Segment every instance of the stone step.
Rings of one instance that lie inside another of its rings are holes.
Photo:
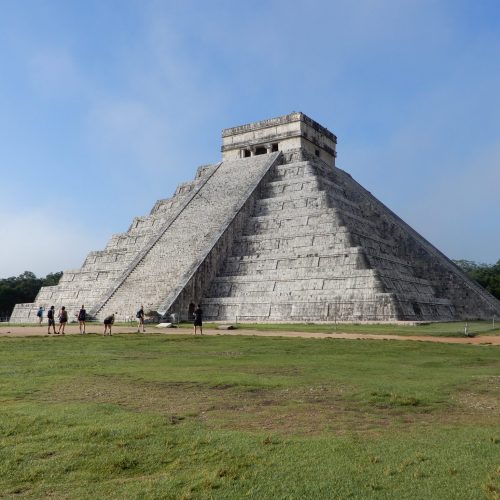
[[[239,298],[235,300],[227,299],[215,301],[208,299],[204,300],[202,304],[205,320],[234,319],[238,321],[303,321],[336,321],[361,319],[366,320],[384,319],[388,321],[396,318],[396,312],[393,299],[389,294],[374,294],[367,296],[360,295],[351,297],[339,294],[320,299],[294,300],[284,297],[265,303],[254,300],[241,302]]]
[[[273,297],[282,296],[298,297],[301,298],[326,297],[330,296],[333,290],[342,290],[347,294],[359,290],[368,290],[373,293],[374,284],[363,279],[347,278],[339,279],[308,279],[288,281],[269,281],[237,283],[219,283],[213,286],[210,293],[208,295],[213,298],[240,297],[257,297],[261,300],[266,301],[272,301]],[[381,286],[375,291],[382,291]]]
[[[273,169],[272,176],[272,181],[285,180],[291,179],[295,177],[302,177],[311,175],[324,178],[332,179],[333,174],[333,170],[326,169],[311,161],[300,161],[302,162],[285,163],[277,166]]]
[[[319,191],[307,196],[305,192],[291,193],[291,196],[279,196],[271,198],[264,198],[257,201],[254,214],[254,217],[259,217],[280,218],[286,216],[286,218],[292,218],[296,217],[298,213],[318,211],[321,214],[331,213],[333,217],[343,223],[343,217],[348,217],[360,229],[372,230],[378,228],[376,223],[363,217],[361,210],[353,208],[352,203],[346,203],[336,200],[329,196],[326,192]]]
[[[284,202],[288,202],[298,200],[302,200],[306,198],[327,198],[327,192],[318,189],[308,190],[302,190],[295,190],[288,193],[273,194],[266,197],[261,191],[261,196],[256,202],[256,206],[266,206],[273,203]]]
[[[282,270],[288,269],[293,270],[304,268],[309,269],[316,267],[326,268],[338,268],[346,265],[353,266],[360,269],[367,267],[363,255],[357,251],[345,253],[331,252],[330,256],[327,252],[311,254],[304,254],[298,255],[295,253],[289,252],[278,255],[265,255],[238,257],[232,257],[226,260],[226,265],[220,276],[231,276],[245,273],[251,275],[263,270],[271,270],[275,269]]]
[[[285,181],[282,180],[278,181],[272,181],[268,182],[263,186],[261,187],[260,194],[261,198],[269,198],[287,195],[289,193],[296,193],[303,192],[307,193],[320,191],[317,178],[311,174],[309,177],[301,178],[294,178],[293,180]]]
[[[248,223],[243,232],[242,236],[262,236],[278,238],[288,237],[303,236],[311,234],[316,234],[319,232],[323,234],[334,234],[341,230],[345,227],[334,221],[328,223],[314,224],[315,220],[313,219],[311,225],[307,216],[302,216],[297,218],[287,219],[280,221],[271,221],[271,224],[276,224],[275,226],[266,224],[258,223],[254,224]]]
[[[342,230],[335,234],[322,234],[276,238],[269,236],[261,235],[243,236],[233,244],[232,256],[240,256],[256,254],[278,255],[284,252],[288,252],[292,249],[296,249],[297,252],[314,254],[323,249],[327,248],[333,251],[340,253],[346,248],[353,246],[350,241],[350,235]]]
[[[377,287],[377,277],[375,272],[371,270],[364,270],[352,269],[352,273],[332,272],[326,275],[313,271],[309,273],[296,271],[292,276],[288,276],[284,273],[276,271],[265,271],[260,279],[254,276],[246,276],[242,275],[219,277],[213,282],[211,296],[243,295],[249,292],[262,293],[287,293],[310,290],[332,290],[341,288],[348,289],[361,289],[369,287]]]
[[[313,225],[314,224],[320,225],[324,223],[337,223],[343,226],[343,221],[341,221],[339,215],[336,210],[328,207],[320,208],[312,207],[310,208],[275,211],[265,214],[255,214],[249,217],[244,227],[245,231],[250,230],[252,226],[257,227],[269,227],[270,230],[273,230],[281,225],[283,220],[283,225],[288,225],[293,224],[294,219],[302,219],[307,217],[307,224]]]
[[[214,287],[224,283],[224,287],[236,283],[255,283],[258,290],[261,285],[267,289],[271,286],[266,282],[271,282],[275,283],[283,281],[297,280],[301,282],[305,280],[344,280],[348,278],[356,279],[375,276],[375,271],[368,269],[358,269],[355,264],[340,266],[334,269],[322,267],[306,267],[296,268],[291,271],[285,272],[284,268],[278,269],[264,269],[244,274],[230,274],[217,276],[213,282]],[[409,280],[409,276],[405,279]]]
[[[123,233],[115,234],[108,242],[104,250],[120,249],[119,250],[135,251],[145,245],[153,233],[150,230],[142,232],[138,232],[135,234]]]

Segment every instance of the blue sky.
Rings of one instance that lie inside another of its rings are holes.
[[[113,233],[126,231],[134,215],[148,214],[157,199],[170,196],[180,182],[191,180],[198,165],[220,160],[221,129],[301,110],[338,135],[338,164],[448,256],[492,263],[500,259],[500,3],[495,0],[422,0],[238,1],[2,0],[0,22],[0,223],[3,231],[0,249],[0,278],[31,270],[39,275],[80,266],[89,251],[103,248]]]

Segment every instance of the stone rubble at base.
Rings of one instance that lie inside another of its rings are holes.
[[[192,319],[193,304],[201,303],[205,320],[270,322],[335,321],[433,321],[481,318],[500,316],[500,302],[471,280],[446,257],[343,171],[335,166],[337,138],[332,133],[302,113],[292,114],[223,130],[222,163],[199,167],[194,181],[181,184],[171,198],[157,201],[149,215],[135,218],[127,233],[113,235],[104,250],[90,252],[80,269],[65,271],[58,286],[42,288],[33,304],[17,304],[9,321],[16,323],[35,323],[38,306],[65,305],[72,318],[83,303],[92,316],[102,319],[112,312],[117,312],[117,320],[135,319],[135,312],[142,303],[147,311],[166,317],[173,312],[175,320]]]

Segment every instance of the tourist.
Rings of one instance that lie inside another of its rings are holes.
[[[58,333],[64,335],[65,327],[66,324],[68,320],[68,315],[64,305],[59,312],[59,328]]]
[[[55,311],[55,307],[52,305],[48,311],[47,315],[48,323],[48,334],[51,334],[51,325],[53,328],[53,333],[56,334],[55,323],[55,316],[54,318]]]
[[[143,333],[145,332],[145,328],[144,321],[145,317],[143,305],[141,305],[141,307],[139,311],[137,311],[136,316],[136,317],[138,321],[138,328],[137,332],[141,332],[140,331],[142,325],[142,329]]]
[[[44,308],[41,306],[40,306],[37,312],[38,321],[39,325],[41,325],[43,320],[43,316]]]
[[[86,333],[85,328],[86,330],[86,311],[83,304],[82,304],[81,308],[78,314],[78,318],[79,324],[80,334],[84,334]]]
[[[202,317],[203,313],[201,308],[199,304],[198,303],[197,307],[194,312],[194,335],[196,335],[198,326],[200,329],[200,334],[203,335],[202,328]]]
[[[112,335],[111,329],[115,319],[115,313],[111,314],[113,315],[107,316],[104,320],[104,334],[102,335],[106,336],[107,334],[108,329],[109,330],[109,334],[108,335]]]

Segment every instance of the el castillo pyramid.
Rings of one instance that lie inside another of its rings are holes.
[[[173,197],[157,201],[149,215],[135,218],[127,232],[113,235],[104,250],[90,252],[80,269],[65,271],[58,285],[41,289],[33,304],[17,304],[10,322],[35,322],[37,306],[66,306],[72,318],[83,303],[89,313],[99,319],[115,311],[119,319],[133,318],[140,305],[162,316],[174,313],[181,319],[190,319],[194,303],[201,303],[205,320],[274,322],[291,321],[422,321],[491,318],[492,314],[500,317],[500,302],[470,279],[451,261],[354,180],[349,174],[335,166],[337,136],[301,112],[227,129],[222,132],[222,162],[199,167],[194,181],[179,185]]]

